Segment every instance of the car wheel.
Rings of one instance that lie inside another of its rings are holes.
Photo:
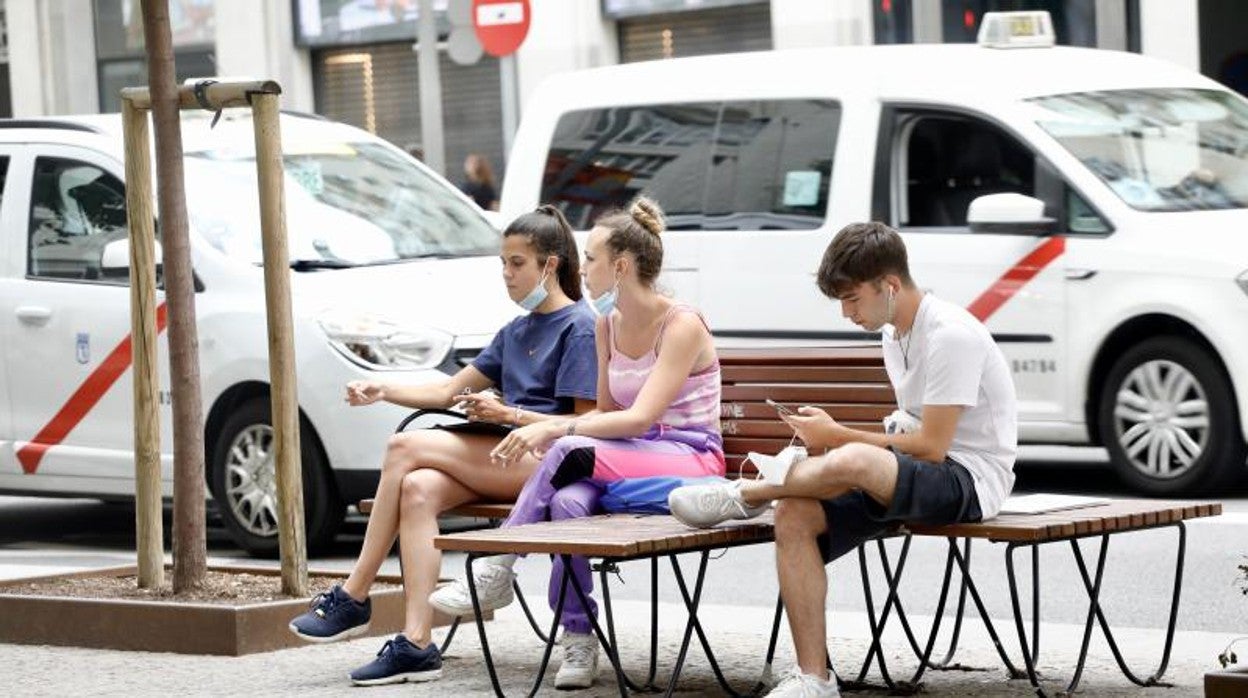
[[[1216,358],[1200,345],[1182,337],[1168,336],[1145,340],[1123,354],[1113,365],[1103,387],[1099,411],[1099,424],[1102,441],[1119,476],[1135,489],[1154,495],[1186,495],[1216,491],[1244,476],[1248,450],[1241,435],[1237,408],[1228,379]]]
[[[254,398],[240,405],[225,421],[216,438],[211,465],[210,487],[225,528],[235,542],[253,556],[273,557],[279,553],[277,488],[275,469],[275,434],[271,425],[271,408],[268,398]],[[300,426],[306,539],[309,552],[315,552],[329,545],[338,531],[345,513],[345,507],[338,496],[322,451],[306,421],[301,421]]]

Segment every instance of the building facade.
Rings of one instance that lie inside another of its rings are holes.
[[[455,180],[467,153],[484,153],[501,173],[511,133],[532,89],[549,74],[616,63],[727,52],[854,44],[974,41],[981,15],[993,10],[1044,9],[1052,13],[1059,44],[1142,52],[1198,70],[1248,94],[1248,40],[1235,28],[1248,25],[1248,4],[1233,0],[711,0],[532,0],[529,36],[513,59],[483,58],[464,66],[449,58],[444,40],[438,48],[446,174]],[[277,79],[283,86],[283,108],[316,113],[367,129],[405,148],[421,149],[420,83],[415,42],[419,0],[169,0],[179,80],[194,76],[245,75]],[[0,117],[117,111],[120,87],[146,82],[139,0],[0,0]],[[449,35],[452,16],[471,0],[433,0],[440,37]]]

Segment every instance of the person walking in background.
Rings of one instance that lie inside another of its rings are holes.
[[[498,210],[498,197],[496,183],[492,168],[488,160],[483,154],[473,153],[467,156],[464,162],[465,179],[460,185],[460,189],[471,198],[481,208],[487,210]]]

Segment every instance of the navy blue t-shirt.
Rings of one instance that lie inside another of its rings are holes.
[[[512,320],[497,333],[491,343],[473,362],[473,366],[500,388],[505,404],[547,414],[572,414],[576,398],[595,400],[597,384],[597,360],[594,336],[595,317],[582,300],[548,314],[531,313]]]

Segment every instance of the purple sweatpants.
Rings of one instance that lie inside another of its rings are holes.
[[[561,437],[551,446],[519,495],[511,514],[501,525],[507,527],[549,520],[555,521],[592,515],[601,511],[599,502],[608,482],[630,477],[723,475],[725,471],[720,435],[668,429],[653,429],[641,438],[612,440],[580,436]],[[570,585],[566,593],[561,623],[568,632],[587,634],[593,631],[590,616],[597,617],[597,606],[590,597],[588,613]],[[558,489],[551,483],[551,479],[573,452],[579,449],[593,449],[593,472],[587,477]],[[587,595],[593,590],[593,581],[587,558],[571,557],[573,575]],[[562,558],[555,557],[548,592],[551,609],[556,605],[564,568]]]

